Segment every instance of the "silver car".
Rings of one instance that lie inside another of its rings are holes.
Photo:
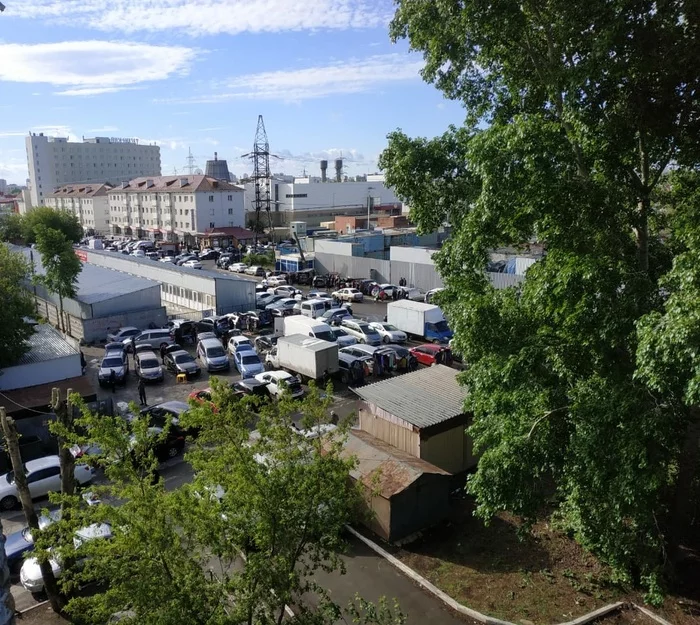
[[[145,381],[163,381],[164,377],[163,369],[158,358],[154,352],[150,351],[142,351],[135,356],[135,370],[137,375]]]
[[[98,372],[98,382],[101,387],[109,383],[112,370],[115,374],[116,382],[120,384],[125,384],[128,376],[129,368],[128,358],[124,350],[114,350],[110,351],[106,351],[105,355],[101,362]]]

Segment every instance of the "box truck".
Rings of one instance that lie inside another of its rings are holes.
[[[304,335],[296,334],[279,338],[277,344],[266,356],[266,363],[270,368],[286,370],[301,375],[304,380],[322,380],[325,375],[331,376],[338,372],[339,368],[338,359],[338,348],[337,344]]]
[[[395,302],[390,302],[387,306],[387,322],[405,332],[410,336],[419,337],[431,342],[445,343],[451,339],[453,334],[448,325],[440,308],[432,304],[408,300],[400,300]]]

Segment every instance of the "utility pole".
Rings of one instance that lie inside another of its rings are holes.
[[[14,475],[14,480],[27,524],[36,537],[40,531],[37,516],[29,489],[20,452],[19,439],[14,419],[7,417],[5,407],[0,407],[0,424],[10,458]],[[46,593],[52,608],[55,612],[61,614],[63,607],[63,603],[53,571],[48,559],[44,557],[38,559]]]
[[[191,148],[188,148],[187,166],[186,168],[188,172],[189,175],[193,175],[195,171],[196,164],[195,159],[191,152]]]

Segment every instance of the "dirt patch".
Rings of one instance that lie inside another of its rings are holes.
[[[66,620],[52,611],[50,607],[46,606],[41,606],[17,617],[17,625],[70,625],[70,621]]]
[[[458,504],[450,522],[428,532],[414,542],[401,548],[388,547],[392,553],[459,602],[488,615],[517,623],[527,621],[540,625],[565,622],[611,603],[625,601],[643,604],[643,598],[631,589],[614,583],[611,571],[566,535],[554,529],[546,522],[537,523],[531,532],[519,532],[520,523],[509,514],[500,514],[486,527],[480,520],[473,518],[471,500],[464,500]],[[656,612],[676,625],[698,625],[700,620],[675,597],[669,597],[663,607]],[[632,621],[604,620],[605,625],[633,622],[643,624],[642,614],[633,609],[632,616],[608,617],[637,619]]]

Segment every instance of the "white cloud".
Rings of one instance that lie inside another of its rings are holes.
[[[145,44],[89,40],[30,45],[20,44],[0,44],[0,81],[31,83],[47,83],[68,88],[58,93],[65,95],[92,95],[112,92],[145,82],[164,79],[174,74],[186,74],[197,52],[190,48],[175,46],[157,46]]]
[[[365,59],[353,59],[343,62],[336,62],[328,65],[294,70],[283,70],[238,76],[215,86],[216,92],[182,99],[157,100],[158,102],[177,103],[181,102],[196,103],[215,103],[239,99],[276,100],[295,102],[341,94],[360,93],[391,82],[399,82],[419,79],[419,72],[423,65],[423,61],[404,54],[374,55]]]
[[[26,131],[0,131],[0,139],[11,138],[23,136],[24,136],[28,135]]]
[[[83,87],[73,88],[61,91],[54,92],[54,95],[67,96],[89,96],[106,94],[129,90],[129,91],[141,89],[141,87],[113,86],[111,87]]]
[[[7,9],[6,15],[32,19],[41,18],[57,22],[85,25],[109,32],[169,31],[181,30],[192,36],[225,33],[229,34],[315,30],[338,30],[379,27],[385,25],[393,12],[391,0],[155,0],[124,0],[118,3],[107,0],[25,0]]]
[[[120,129],[118,127],[109,125],[107,125],[97,128],[90,129],[86,132],[94,133],[109,132],[116,132]]]

